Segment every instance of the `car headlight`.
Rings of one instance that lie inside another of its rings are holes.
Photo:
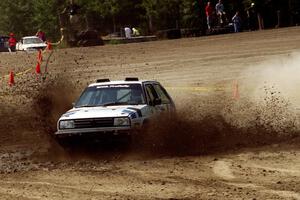
[[[65,121],[60,121],[59,124],[59,128],[62,129],[70,129],[75,128],[74,123],[74,121],[72,120],[63,120]]]
[[[114,126],[130,126],[130,122],[129,118],[125,117],[126,118],[115,118],[114,121]]]

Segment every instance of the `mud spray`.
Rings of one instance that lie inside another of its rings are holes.
[[[291,141],[292,138],[299,137],[297,113],[294,108],[300,100],[297,90],[300,81],[297,77],[300,71],[300,61],[299,54],[295,54],[280,59],[280,62],[276,61],[269,62],[255,68],[254,72],[245,71],[245,75],[255,74],[242,82],[248,87],[242,88],[241,94],[242,98],[238,101],[232,100],[231,95],[221,92],[201,97],[190,94],[180,98],[185,100],[178,107],[177,112],[171,116],[164,116],[158,121],[153,121],[146,131],[134,137],[130,153],[143,152],[152,155],[172,155],[176,156],[185,155],[195,155],[212,153],[244,147],[253,147],[284,141]],[[52,148],[56,149],[57,145],[50,136],[56,129],[56,122],[60,115],[69,109],[84,87],[70,81],[65,77],[50,77],[37,83],[28,81],[14,89],[8,88],[2,91],[2,100],[0,116],[2,121],[0,126],[1,134],[0,144],[9,146],[21,144],[38,148],[47,146],[49,153]],[[246,89],[252,92],[245,93]],[[28,80],[33,80],[29,76]]]
[[[48,75],[47,78],[39,77],[35,75],[29,75],[18,81],[14,87],[5,87],[1,89],[0,120],[1,118],[0,131],[0,143],[1,149],[5,149],[5,152],[9,152],[22,151],[31,152],[35,155],[39,155],[50,158],[62,155],[61,150],[52,136],[56,130],[56,122],[60,115],[72,107],[72,103],[77,95],[76,91],[75,84],[62,77]],[[76,87],[80,90],[80,85]]]
[[[296,53],[268,61],[256,66],[251,67],[247,70],[240,75],[247,78],[240,82],[242,86],[241,99],[237,101],[233,100],[231,96],[225,93],[216,93],[209,96],[192,96],[187,94],[183,99],[176,115],[171,117],[167,116],[152,124],[145,134],[136,140],[139,144],[141,148],[154,154],[181,155],[207,154],[244,147],[253,147],[287,141],[294,141],[298,146],[299,136],[299,114],[300,96],[297,91],[299,89],[300,81],[298,77],[300,73],[300,53]]]

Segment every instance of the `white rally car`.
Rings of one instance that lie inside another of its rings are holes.
[[[55,134],[58,139],[64,138],[65,139],[71,136],[80,136],[123,135],[130,135],[132,130],[140,129],[150,118],[163,111],[170,112],[175,111],[175,106],[173,101],[169,95],[159,82],[155,81],[140,81],[136,78],[126,78],[125,81],[111,81],[107,79],[102,79],[88,86],[81,95],[77,102],[74,104],[74,108],[62,115],[57,124],[57,131]]]
[[[43,50],[47,47],[47,44],[39,38],[36,36],[26,36],[28,37],[24,37],[17,43],[16,48],[16,50],[23,51],[30,51]]]

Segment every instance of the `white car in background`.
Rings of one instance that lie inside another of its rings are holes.
[[[55,135],[59,142],[72,138],[77,137],[104,136],[130,136],[132,131],[137,129],[141,129],[146,122],[151,118],[162,112],[175,112],[175,106],[173,101],[169,95],[159,82],[155,81],[139,81],[138,78],[126,78],[125,81],[111,81],[108,79],[101,79],[87,87],[83,92],[80,97],[74,105],[74,108],[68,111],[59,118],[57,125],[57,131]]]
[[[39,38],[36,36],[27,36],[27,37],[20,38],[22,39],[17,43],[16,48],[16,50],[23,51],[30,51],[43,50],[47,47],[47,44]]]

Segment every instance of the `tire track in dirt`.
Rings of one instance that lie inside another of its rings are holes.
[[[252,189],[258,190],[259,193],[265,193],[278,196],[287,199],[291,199],[300,200],[300,193],[294,192],[295,191],[279,190],[275,190],[267,188],[267,187],[252,183],[244,183],[247,181],[242,179],[244,178],[234,176],[233,174],[235,170],[231,166],[233,162],[234,164],[234,159],[230,160],[226,159],[227,160],[220,160],[213,163],[212,170],[215,175],[220,178],[224,180],[226,184],[237,187]],[[252,167],[264,169],[262,170],[276,170],[280,172],[289,173],[293,176],[298,175],[299,171],[297,170],[280,169],[276,168],[265,167],[257,165],[254,164]]]
[[[275,171],[282,173],[288,174],[294,176],[300,176],[300,170],[298,169],[299,170],[295,169],[298,167],[296,167],[293,169],[283,168],[279,168],[264,166],[256,164],[251,165],[252,168],[256,168],[264,170]]]
[[[269,189],[266,187],[254,184],[246,183],[242,183],[240,182],[236,183],[230,182],[226,182],[226,184],[238,187],[252,189],[258,190],[259,193],[266,194],[275,195],[279,197],[281,197],[285,199],[298,200],[300,199],[300,193],[295,192],[293,191],[281,190],[277,190]]]

